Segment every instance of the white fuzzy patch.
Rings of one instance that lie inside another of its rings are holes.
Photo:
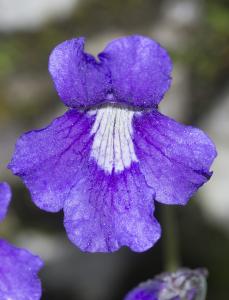
[[[104,171],[111,173],[114,168],[115,173],[123,171],[126,168],[130,167],[132,162],[137,162],[138,160],[136,156],[132,139],[132,119],[135,112],[125,108],[110,106],[100,108],[95,111],[89,112],[92,114],[96,113],[96,118],[93,126],[91,131],[91,135],[94,135],[94,139],[91,152],[91,156]]]

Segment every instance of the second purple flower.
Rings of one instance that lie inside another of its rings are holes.
[[[9,166],[13,173],[21,177],[31,193],[33,200],[39,208],[55,213],[64,208],[64,222],[69,238],[84,251],[95,252],[114,251],[125,245],[136,251],[146,251],[160,238],[160,226],[154,216],[154,200],[167,204],[185,204],[195,191],[211,177],[210,167],[216,155],[215,147],[211,141],[201,130],[180,124],[160,113],[156,108],[171,84],[172,63],[166,51],[155,41],[143,36],[129,36],[112,41],[98,57],[98,60],[84,52],[84,39],[78,38],[67,41],[57,46],[50,56],[49,69],[60,97],[70,109],[62,116],[56,119],[47,128],[26,133],[18,140],[13,158]]]

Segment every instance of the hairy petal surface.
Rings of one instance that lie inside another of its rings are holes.
[[[100,103],[106,99],[107,92],[109,89],[109,80],[106,68],[102,67],[100,63],[92,56],[84,52],[84,38],[77,38],[63,42],[58,45],[51,53],[49,61],[49,70],[55,84],[55,86],[60,97],[67,106],[73,107],[94,105]]]
[[[153,246],[160,236],[160,227],[153,215],[154,210],[153,199],[153,190],[148,187],[143,176],[142,176],[136,163],[132,164],[130,168],[126,169],[121,173],[106,174],[103,170],[99,169],[96,163],[86,169],[81,180],[73,188],[65,204],[65,226],[70,239],[84,251],[95,252],[111,252],[117,250],[122,246],[128,246],[134,251],[140,252],[148,249]]]
[[[37,275],[43,264],[39,257],[32,254],[26,250],[17,248],[11,245],[7,242],[3,240],[0,240],[0,300],[6,300],[10,299],[15,300],[39,300],[41,297],[41,283]]]
[[[169,56],[164,48],[161,47],[158,43],[151,39],[143,36],[135,35],[117,39],[109,43],[103,52],[98,56],[109,69],[111,73],[111,80],[113,92],[117,101],[124,102],[130,105],[141,107],[151,107],[156,105],[161,101],[171,82],[172,63]]]
[[[208,171],[216,155],[215,147],[211,140],[199,129],[183,125],[161,114],[157,111],[153,111],[140,116],[136,116],[133,122],[134,134],[133,136],[136,154],[139,160],[139,167],[146,180],[148,185],[152,187],[155,191],[155,200],[168,204],[185,204],[195,191],[208,180],[210,179],[212,172]]]
[[[2,221],[7,213],[8,207],[11,200],[11,191],[10,187],[7,183],[3,182],[1,182],[0,185],[0,221]]]
[[[8,167],[12,170],[13,173],[21,177],[31,193],[33,201],[42,209],[52,212],[56,212],[63,208],[64,202],[67,197],[71,187],[75,181],[80,179],[80,176],[83,176],[83,166],[90,163],[88,157],[83,155],[89,152],[92,139],[90,132],[94,118],[75,110],[70,110],[62,116],[56,119],[46,128],[39,130],[29,132],[21,136],[17,142],[14,155],[12,160]]]

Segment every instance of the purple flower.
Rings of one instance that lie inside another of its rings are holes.
[[[56,47],[51,54],[49,62],[49,69],[60,97],[70,109],[62,116],[56,119],[46,128],[26,133],[19,138],[12,161],[9,166],[13,173],[21,177],[31,193],[33,201],[43,210],[54,212],[64,209],[64,222],[69,238],[84,251],[95,252],[114,251],[125,245],[136,251],[148,250],[160,237],[160,226],[154,216],[154,200],[168,204],[185,204],[195,191],[211,177],[210,167],[216,155],[215,147],[212,142],[201,130],[180,124],[161,114],[156,108],[170,85],[172,64],[167,52],[156,42],[148,38],[140,36],[129,36],[112,41],[96,59],[92,56],[84,52],[84,39],[78,38],[64,42]]]
[[[0,240],[0,299],[3,300],[36,300],[40,299],[41,295],[41,285],[40,281],[37,276],[38,272],[43,265],[43,263],[39,257],[33,255],[25,249],[20,249],[16,247],[1,239]],[[0,183],[0,215],[2,220],[5,215],[7,211],[7,207],[10,201],[11,197],[11,191],[9,186],[5,183]]]
[[[128,293],[124,300],[205,300],[206,296],[207,285],[206,281],[207,271],[204,269],[191,270],[185,268],[173,273],[163,273],[157,276],[153,280],[149,280],[141,284]]]

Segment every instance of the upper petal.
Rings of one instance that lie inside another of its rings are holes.
[[[49,70],[55,84],[55,86],[60,97],[67,106],[73,107],[94,105],[102,102],[105,100],[109,86],[109,79],[105,68],[92,56],[84,52],[84,38],[76,38],[64,42],[58,45],[52,52],[49,59]]]
[[[111,80],[114,97],[117,101],[140,107],[151,107],[157,105],[162,99],[165,93],[168,89],[170,85],[171,79],[172,63],[168,54],[165,49],[160,46],[156,41],[146,37],[137,35],[135,35],[117,39],[109,43],[103,52],[98,56],[109,69],[111,73]]]
[[[171,78],[172,64],[170,58],[165,49],[152,39],[138,35],[134,35],[117,39],[108,44],[104,51],[98,55],[100,61],[98,61],[92,56],[84,52],[84,38],[78,38],[66,41],[60,44],[52,51],[49,61],[49,69],[59,95],[65,104],[71,107],[91,106],[103,103],[120,103],[140,107],[154,107],[159,103],[170,86]]]
[[[8,207],[11,200],[11,191],[10,186],[6,183],[5,182],[3,183],[4,182],[0,183],[0,221],[2,221],[7,213]]]
[[[153,187],[155,191],[155,199],[160,202],[170,204],[185,204],[195,191],[211,177],[210,167],[216,155],[215,147],[212,141],[199,129],[180,124],[156,111],[144,114],[141,116],[136,116],[133,123],[134,131],[134,141],[136,154],[139,160],[140,169],[149,185]]]
[[[43,265],[43,263],[39,257],[33,255],[25,249],[20,249],[14,246],[3,240],[0,240],[0,262],[1,260],[0,269],[0,299],[3,300],[13,299],[14,300],[39,300],[41,297],[41,283],[37,275],[38,271],[40,270]]]

